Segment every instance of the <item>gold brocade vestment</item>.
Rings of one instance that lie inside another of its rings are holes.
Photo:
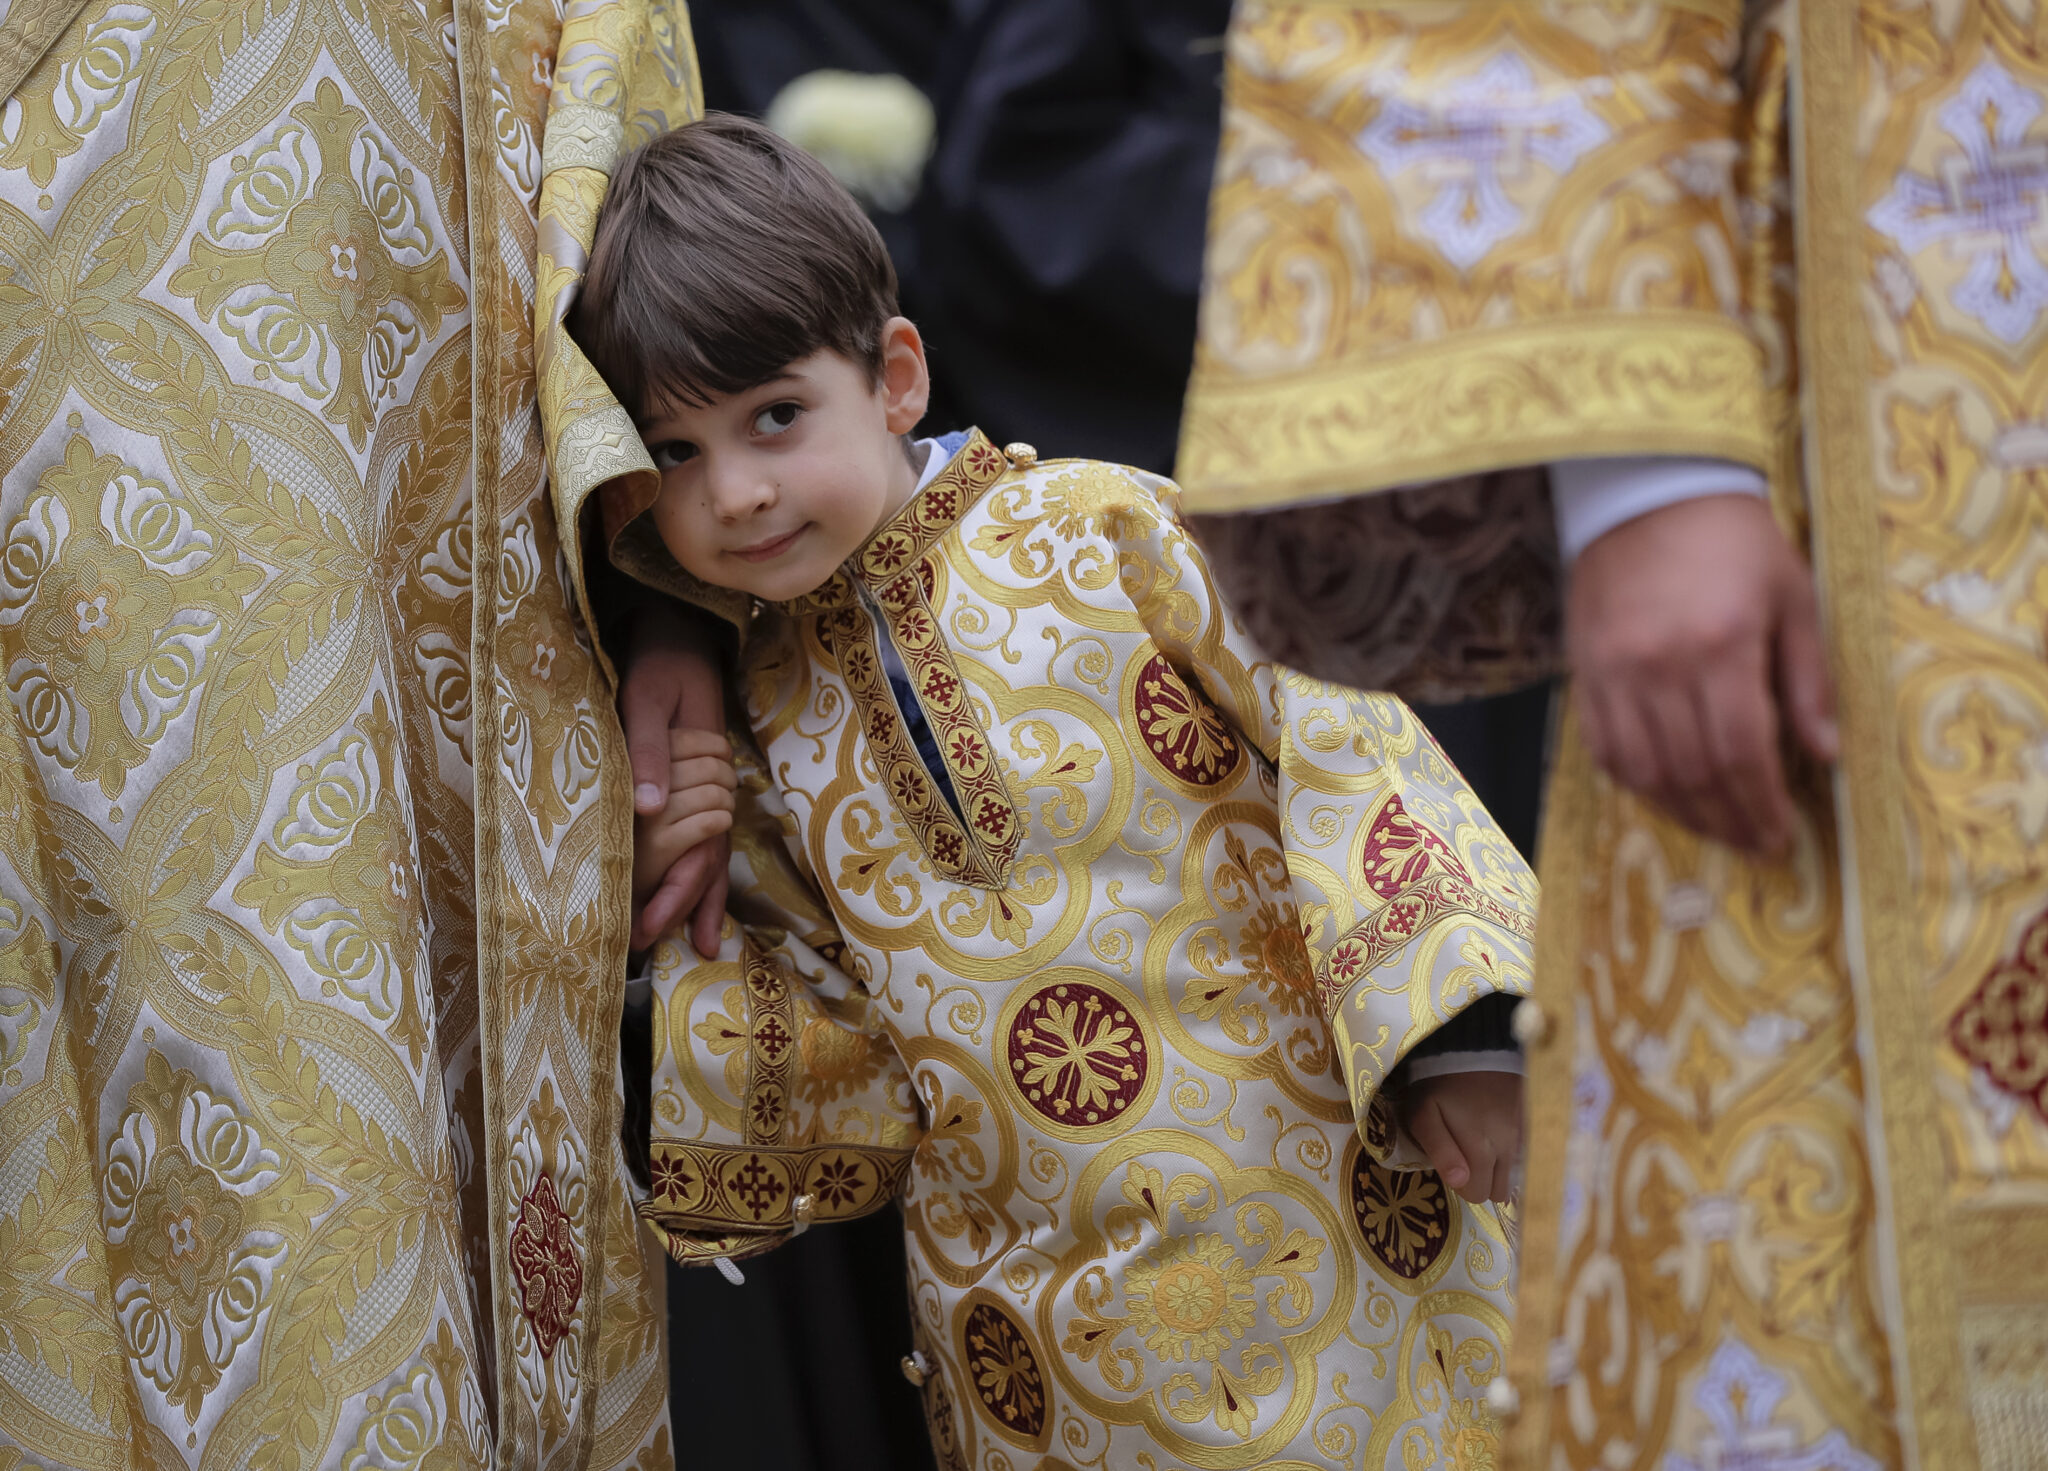
[[[1525,989],[1535,894],[1528,868],[1399,701],[1304,681],[1261,660],[1229,615],[1155,476],[1085,460],[1017,466],[977,434],[822,589],[752,620],[740,662],[749,759],[731,926],[714,962],[670,939],[655,951],[651,1220],[681,1258],[762,1250],[796,1229],[902,1202],[920,1383],[943,1467],[1318,1467],[1329,1461],[1480,1465],[1495,1449],[1484,1393],[1501,1372],[1512,1251],[1498,1213],[1452,1197],[1393,1126],[1382,1086],[1412,1048],[1476,999]],[[927,721],[934,754],[920,756],[913,720]]]
[[[695,114],[695,63],[682,4],[659,0],[0,0],[0,868],[0,1467],[655,1467],[670,1464],[658,1255],[645,1249],[620,1161],[618,1053],[630,844],[628,780],[608,684],[564,575],[535,406],[538,204],[549,171]]]
[[[1701,842],[1596,776],[1567,724],[1548,819],[1537,991],[1548,1032],[1533,1050],[1530,1180],[1509,1451],[1526,1471],[2038,1467],[2048,1462],[2048,471],[2048,14],[2016,0],[1409,4],[1394,0],[1243,0],[1233,21],[1200,338],[1178,466],[1190,509],[1214,517],[1219,574],[1274,655],[1328,676],[1450,696],[1542,674],[1553,658],[1558,582],[1541,466],[1567,457],[1661,455],[1742,460],[1769,475],[1782,525],[1813,554],[1833,653],[1846,748],[1835,783],[1806,780],[1797,856],[1766,867]]]

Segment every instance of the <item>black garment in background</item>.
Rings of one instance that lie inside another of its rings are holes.
[[[678,1471],[918,1471],[933,1465],[920,1394],[900,1375],[899,1362],[911,1349],[901,1211],[891,1208],[868,1217],[814,1230],[773,1252],[741,1264],[746,1283],[735,1288],[713,1269],[669,1267],[671,1407]]]
[[[693,0],[690,9],[708,109],[761,116],[786,83],[811,71],[828,68],[863,73],[897,73],[926,88],[953,18],[951,0]]]
[[[926,335],[935,383],[934,422],[978,424],[998,442],[1025,439],[1050,456],[1088,456],[1170,472],[1194,342],[1209,185],[1220,134],[1221,38],[1229,17],[1230,0],[984,0],[942,51],[931,86],[939,115],[938,143],[914,212],[918,245],[914,273],[906,282],[906,308]]]
[[[1544,783],[1553,685],[1544,683],[1505,695],[1453,704],[1418,705],[1414,709],[1509,838],[1532,864],[1535,860],[1541,796]]]

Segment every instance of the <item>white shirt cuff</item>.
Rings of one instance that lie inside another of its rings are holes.
[[[1612,529],[1648,513],[1683,501],[1721,494],[1769,495],[1765,477],[1753,468],[1730,461],[1673,457],[1646,456],[1556,461],[1549,468],[1560,555],[1569,566],[1587,546]]]
[[[1480,1051],[1450,1051],[1406,1059],[1401,1067],[1408,1082],[1449,1075],[1478,1072],[1497,1072],[1524,1075],[1524,1065],[1520,1051],[1503,1049]]]

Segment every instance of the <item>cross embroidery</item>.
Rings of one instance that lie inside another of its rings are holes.
[[[1933,174],[1901,173],[1890,192],[1869,211],[1868,222],[1910,258],[1943,243],[1953,259],[1969,261],[1969,272],[1950,294],[1954,304],[2008,345],[2028,336],[2048,302],[2048,269],[2035,242],[2048,222],[2048,140],[2025,136],[2042,111],[2042,99],[1994,61],[1986,61],[1967,79],[1958,95],[1937,113],[1944,131],[1961,147],[1938,158]]]
[[[1433,91],[1427,101],[1399,96],[1386,97],[1375,119],[1357,135],[1358,146],[1390,179],[1415,170],[1440,188],[1418,217],[1427,239],[1458,269],[1468,269],[1522,225],[1525,211],[1508,197],[1507,185],[1525,182],[1539,166],[1562,178],[1582,157],[1610,138],[1610,128],[1570,90],[1541,89],[1527,62],[1512,52],[1497,56],[1471,78]]]

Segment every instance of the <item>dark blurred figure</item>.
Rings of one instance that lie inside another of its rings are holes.
[[[1221,45],[1230,0],[981,0],[945,46],[930,89],[938,110],[938,141],[915,212],[918,254],[907,297],[929,345],[938,400],[934,420],[978,424],[998,440],[1031,441],[1049,454],[1091,456],[1170,473],[1194,342],[1208,191],[1219,138]]]

